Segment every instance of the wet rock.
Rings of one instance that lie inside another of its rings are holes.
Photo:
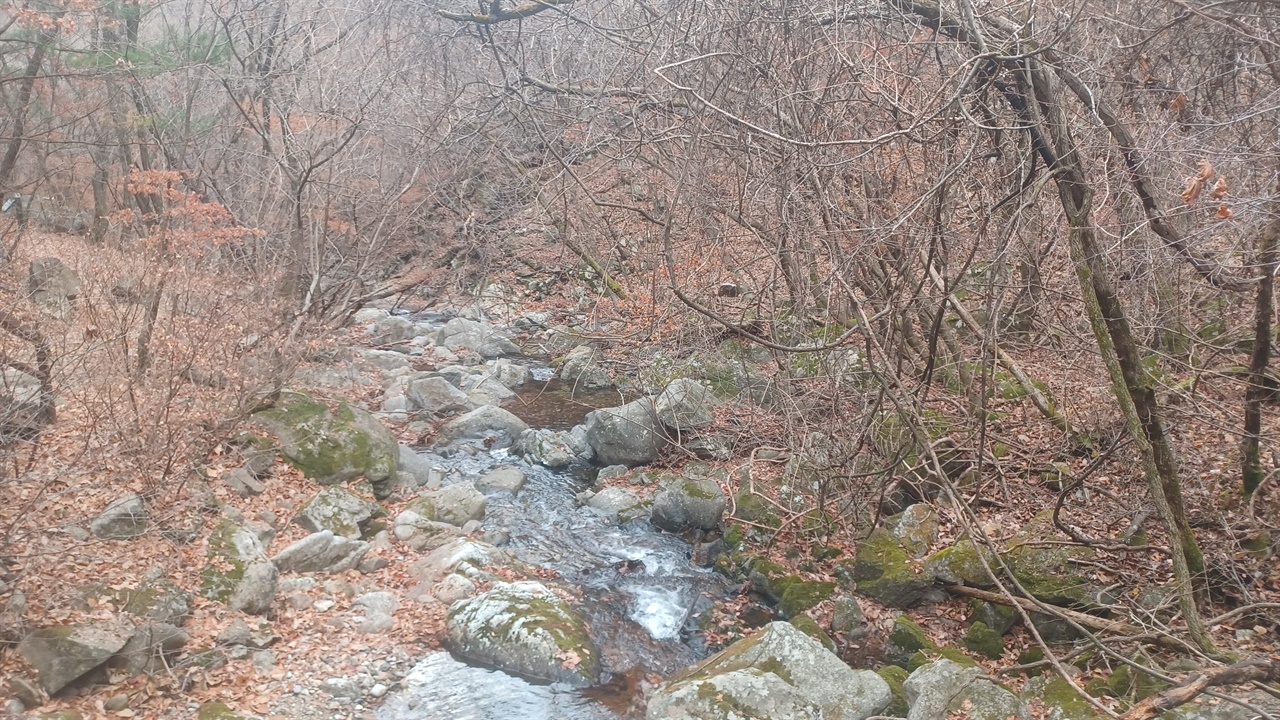
[[[588,345],[582,345],[573,349],[562,359],[559,374],[560,379],[574,384],[575,388],[583,390],[610,388],[613,384],[608,372],[599,365],[599,357],[596,349]]]
[[[436,416],[444,416],[473,409],[477,405],[465,393],[441,377],[422,377],[408,381],[404,394],[410,402],[410,409],[423,411]]]
[[[371,547],[368,542],[335,535],[331,530],[325,530],[307,536],[289,545],[271,559],[275,567],[282,572],[307,573],[337,573],[355,568]]]
[[[621,464],[631,467],[647,464],[655,460],[659,452],[670,442],[657,420],[652,399],[643,398],[618,407],[598,409],[588,414],[584,423],[586,440],[594,451],[596,462],[605,465]]]
[[[493,406],[483,406],[459,416],[441,427],[437,436],[436,447],[447,448],[452,444],[464,441],[477,441],[488,449],[511,447],[524,431],[528,429],[528,425],[507,410]]]
[[[695,380],[687,378],[680,378],[670,382],[664,390],[655,398],[654,407],[658,421],[671,430],[680,433],[684,433],[706,427],[714,422],[714,397],[702,384]]]
[[[91,530],[96,537],[107,539],[127,539],[139,536],[145,533],[149,525],[145,503],[142,497],[137,495],[131,495],[112,502],[108,507],[91,522]]]
[[[47,694],[52,695],[106,662],[125,645],[131,634],[130,626],[116,622],[99,622],[79,625],[59,625],[37,629],[25,637],[18,645],[18,655],[38,670],[40,685]]]
[[[351,539],[359,539],[362,535],[362,527],[380,512],[381,508],[375,503],[370,502],[344,487],[330,486],[322,490],[305,503],[294,519],[297,524],[312,533],[328,530],[335,535]]]
[[[587,500],[586,505],[609,517],[616,518],[622,517],[626,518],[639,514],[645,502],[624,488],[616,487],[610,487],[597,492]],[[630,511],[638,511],[634,513]]]
[[[1007,720],[1011,718],[1030,720],[1030,713],[1025,705],[1016,695],[994,683],[981,677],[983,672],[980,668],[964,667],[949,660],[941,660],[921,666],[911,673],[904,685],[905,695],[910,708],[907,720],[945,720],[953,713],[962,713],[973,720]]]
[[[595,685],[600,672],[599,653],[590,640],[584,619],[560,597],[539,583],[523,581],[515,583],[497,583],[492,590],[470,599],[458,601],[449,609],[447,644],[452,651],[472,661],[538,680],[563,683],[580,688]]]
[[[448,486],[432,493],[430,497],[435,507],[436,513],[435,519],[461,527],[470,520],[484,520],[487,504],[487,497],[470,484]]]
[[[489,360],[504,355],[517,356],[521,354],[520,348],[495,327],[463,318],[453,318],[437,334],[437,344],[455,352],[462,350],[470,350]]]
[[[568,467],[576,462],[588,462],[594,453],[582,432],[566,431],[556,431],[548,429],[529,429],[520,434],[514,450],[530,462],[540,464],[548,468],[557,469]]]
[[[475,481],[475,488],[484,493],[505,493],[516,495],[524,487],[526,480],[525,473],[518,468],[513,466],[504,465],[497,468]]]
[[[666,482],[662,490],[654,497],[651,516],[651,523],[660,529],[677,533],[692,530],[710,530],[718,528],[728,500],[717,482],[704,478],[676,478]]]
[[[694,720],[750,717],[762,720],[861,720],[879,714],[891,701],[891,692],[886,682],[873,672],[853,670],[821,644],[788,623],[773,622],[759,632],[734,644],[727,649],[660,686],[649,701],[646,717],[650,720]]]
[[[282,394],[274,407],[254,414],[253,421],[279,441],[281,456],[306,476],[324,485],[341,483],[363,477],[369,481],[379,495],[395,477],[400,446],[388,429],[369,413],[342,401],[333,412],[322,401],[301,393],[287,392]]]
[[[171,665],[164,659],[183,649],[190,640],[188,634],[175,625],[159,622],[147,622],[136,627],[127,642],[110,661],[111,667],[123,669],[128,675],[166,673]]]
[[[477,569],[487,566],[505,565],[511,562],[513,557],[509,552],[469,538],[458,538],[432,551],[433,552],[410,566],[410,574],[428,587],[433,586],[448,574],[459,572],[466,574],[468,569]]]
[[[210,534],[208,540],[207,562],[201,573],[201,594],[208,599],[238,606],[261,607],[261,611],[265,611],[263,604],[268,589],[263,583],[270,573],[261,566],[266,564],[265,549],[258,535],[249,528],[239,525],[224,517]],[[269,590],[274,594],[274,583]]]

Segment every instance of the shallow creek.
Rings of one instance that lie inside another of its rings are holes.
[[[694,636],[695,615],[724,594],[729,583],[719,574],[691,566],[689,544],[655,530],[643,519],[620,524],[576,503],[575,495],[590,486],[586,467],[556,473],[498,450],[474,455],[461,453],[449,458],[426,456],[446,471],[445,485],[472,481],[499,465],[515,465],[527,474],[527,483],[518,496],[490,495],[485,529],[505,529],[510,535],[509,547],[522,561],[553,569],[561,576],[557,581],[575,591],[603,660],[606,685],[581,692],[555,686],[537,685],[499,671],[468,666],[442,651],[426,656],[404,680],[404,689],[385,703],[375,716],[381,720],[596,720],[634,716],[638,709],[630,705],[645,672],[669,675],[705,657]],[[580,421],[590,408],[621,403],[617,391],[595,396],[569,395],[562,386],[545,384],[551,370],[534,367],[534,378],[506,408],[536,427],[567,428]]]

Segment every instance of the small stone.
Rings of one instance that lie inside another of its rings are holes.
[[[313,607],[319,612],[326,612],[334,607],[336,603],[330,599],[322,599],[314,602]]]
[[[274,668],[275,664],[274,654],[270,651],[266,650],[261,650],[253,653],[250,657],[251,664],[260,672],[267,672]]]
[[[242,467],[231,471],[222,477],[223,482],[225,483],[242,498],[259,495],[265,492],[266,487],[249,469]]]
[[[109,712],[117,712],[123,710],[129,706],[129,697],[127,693],[118,693],[107,699],[103,704],[104,709]]]
[[[105,539],[128,539],[144,534],[148,526],[145,504],[141,496],[131,495],[112,502],[91,524],[92,534]]]
[[[20,716],[26,711],[26,707],[22,701],[15,697],[16,698],[11,698],[5,703],[4,710],[5,714],[11,716]]]
[[[370,688],[369,693],[372,698],[381,698],[387,693],[388,687],[381,683],[376,683]]]
[[[483,523],[478,520],[470,520],[463,524],[462,529],[465,534],[470,535],[475,534],[481,531],[483,527]]]
[[[45,696],[39,687],[32,682],[21,676],[13,676],[9,678],[9,686],[10,692],[28,708],[34,708],[43,704],[45,700]]]

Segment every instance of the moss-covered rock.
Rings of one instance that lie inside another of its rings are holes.
[[[1005,653],[1002,635],[980,621],[976,621],[968,628],[964,640],[964,646],[970,650],[992,659],[998,659]]]
[[[302,393],[288,392],[282,394],[274,407],[255,413],[253,421],[266,432],[277,439],[281,456],[306,476],[322,484],[335,484],[363,477],[369,480],[380,497],[388,494],[397,469],[399,446],[394,436],[371,414],[344,401],[333,410],[316,398]]]
[[[1032,679],[1027,682],[1021,694],[1022,699],[1033,706],[1041,705],[1044,709],[1043,717],[1047,720],[1094,720],[1100,716],[1090,703],[1082,696],[1062,676],[1052,675]]]
[[[191,595],[177,586],[170,579],[161,577],[147,581],[135,587],[111,587],[98,583],[91,584],[81,589],[81,596],[84,600],[86,610],[94,606],[106,605],[118,611],[124,612],[139,618],[177,625],[181,625],[189,615]]]
[[[853,670],[820,644],[788,623],[775,622],[659,686],[649,701],[646,718],[650,720],[668,720],[672,718],[698,718],[702,720],[741,720],[746,717],[761,720],[855,720],[877,714],[891,702],[892,697],[886,682],[873,672]]]
[[[901,540],[884,528],[877,528],[859,545],[851,576],[859,593],[891,607],[906,608],[914,606],[934,584],[934,576],[902,547]]]
[[[939,519],[936,512],[927,504],[919,503],[906,508],[903,512],[885,519],[884,526],[893,537],[897,539],[898,543],[912,558],[923,557],[937,538],[939,527]]]
[[[836,652],[836,645],[832,639],[820,626],[814,619],[807,615],[801,614],[790,619],[790,623],[795,627],[814,639],[819,641],[826,649],[832,652]]]
[[[771,528],[778,528],[782,524],[772,506],[763,500],[758,494],[751,492],[749,488],[744,488],[735,496],[734,517],[753,524]]]
[[[889,706],[883,711],[884,715],[896,717],[907,717],[909,709],[905,695],[903,685],[907,679],[909,674],[906,670],[896,665],[889,665],[875,671],[889,685],[893,699]]]
[[[1016,610],[1011,607],[976,599],[972,599],[969,603],[969,614],[967,619],[969,623],[982,622],[989,628],[1002,635],[1007,634],[1020,618]]]
[[[954,645],[944,645],[931,651],[923,650],[912,655],[908,660],[907,669],[913,671],[927,664],[940,660],[947,660],[955,663],[963,667],[978,667],[978,662]]]
[[[236,713],[226,704],[219,702],[207,702],[200,705],[196,716],[196,720],[245,720],[245,716]]]
[[[1057,534],[1052,522],[1052,511],[1046,511],[1038,515],[1006,544],[1003,555],[1014,575],[1025,590],[1043,602],[1063,605],[1086,606],[1091,604],[1092,588],[1087,575],[1078,563],[1094,559],[1096,554],[1090,548],[1062,545],[1042,545],[1038,543]]]
[[[366,500],[347,488],[332,486],[323,489],[306,502],[293,520],[310,532],[332,531],[334,535],[351,539],[360,538],[363,534],[363,528],[381,510],[377,504]]]
[[[464,658],[536,680],[565,683],[575,687],[588,687],[595,684],[601,670],[600,655],[588,635],[586,623],[579,613],[553,592],[537,582],[524,581],[513,583],[499,583],[482,595],[455,603],[449,610],[447,642],[451,650]]]
[[[264,547],[256,535],[251,531],[234,523],[229,519],[224,518],[214,528],[208,538],[207,562],[201,572],[200,594],[208,599],[224,603],[228,603],[243,579],[248,565],[265,557]]]
[[[799,577],[791,573],[785,568],[761,556],[747,560],[748,578],[753,590],[776,602],[781,600],[786,589],[793,583],[801,581]]]
[[[886,644],[885,659],[889,662],[905,669],[913,655],[922,651],[936,651],[939,647],[930,640],[921,626],[905,615],[900,615],[895,620],[893,627],[888,636]]]
[[[994,554],[984,549],[980,550],[978,545],[968,538],[961,538],[954,544],[930,555],[925,561],[925,566],[928,572],[942,582],[950,584],[961,584],[972,587],[989,588],[994,585],[981,560],[984,556],[993,570],[998,567]]]
[[[788,584],[779,601],[779,609],[786,618],[794,618],[832,596],[835,590],[835,584],[830,582],[797,580]]]
[[[1106,684],[1109,695],[1119,698],[1128,698],[1136,701],[1140,701],[1165,690],[1170,686],[1166,681],[1151,674],[1137,670],[1129,665],[1121,665],[1107,677]],[[1135,661],[1147,666],[1152,666],[1152,660],[1141,652]]]

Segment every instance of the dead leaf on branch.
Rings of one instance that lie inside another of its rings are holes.
[[[1214,171],[1213,166],[1206,160],[1202,160],[1197,163],[1198,170],[1195,176],[1187,178],[1187,183],[1186,187],[1180,196],[1187,205],[1192,204],[1200,195],[1206,182],[1213,177]]]
[[[1211,191],[1210,198],[1216,201],[1221,201],[1226,197],[1229,191],[1225,176],[1219,175]]]

